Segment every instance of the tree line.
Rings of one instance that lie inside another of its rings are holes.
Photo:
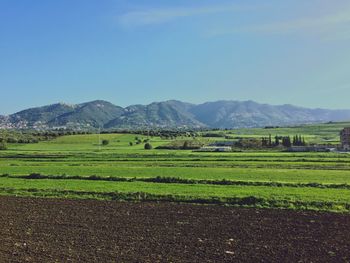
[[[298,146],[305,146],[307,145],[304,137],[300,135],[296,135],[292,138],[289,136],[280,136],[276,135],[273,139],[271,135],[271,134],[267,137],[262,137],[261,140],[262,147],[276,147],[281,145],[285,147]]]

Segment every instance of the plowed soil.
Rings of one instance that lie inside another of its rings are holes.
[[[350,215],[298,211],[243,209],[229,207],[166,203],[137,203],[85,200],[39,199],[32,198],[0,197],[0,262],[299,262],[350,262]]]

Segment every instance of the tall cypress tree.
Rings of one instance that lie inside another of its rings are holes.
[[[276,134],[275,139],[275,144],[277,147],[280,143],[279,138]]]

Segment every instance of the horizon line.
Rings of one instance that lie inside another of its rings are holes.
[[[242,103],[251,102],[262,105],[277,106],[290,106],[307,109],[316,110],[350,110],[350,108],[335,108],[319,107],[315,107],[303,106],[289,103],[277,104],[272,103],[260,102],[250,99],[245,100],[233,99],[225,99],[209,100],[202,102],[197,103],[185,101],[177,99],[168,99],[157,101],[153,101],[149,103],[140,103],[132,104],[125,106],[121,106],[115,103],[108,100],[102,99],[97,99],[78,103],[73,103],[62,101],[41,105],[28,107],[9,114],[0,114],[0,116],[8,116],[27,110],[43,107],[55,105],[60,104],[71,106],[77,106],[89,103],[101,101],[99,102],[106,102],[118,107],[120,107],[124,109],[129,107],[136,106],[147,106],[156,103],[161,103],[174,101],[184,103],[191,104],[196,106],[208,103],[229,102],[240,102]]]

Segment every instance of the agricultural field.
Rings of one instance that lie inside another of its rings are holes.
[[[277,127],[255,128],[245,128],[222,132],[223,131],[218,131],[215,133],[231,136],[234,138],[241,137],[254,137],[259,138],[262,136],[266,136],[270,134],[273,136],[277,135],[284,136],[291,136],[297,134],[304,135],[308,143],[313,144],[339,144],[339,132],[345,127],[350,127],[350,122],[330,122],[332,123],[320,124],[304,125],[285,127]]]
[[[291,153],[275,150],[250,150],[220,153],[196,152],[189,150],[161,150],[156,147],[187,140],[196,140],[205,143],[217,140],[231,140],[217,137],[177,138],[173,139],[130,134],[89,134],[85,135],[71,135],[31,144],[8,144],[8,149],[0,152],[0,194],[4,195],[88,199],[141,201],[164,201],[207,204],[220,204],[243,207],[300,209],[342,212],[350,212],[350,155],[346,153]],[[328,124],[285,128],[214,131],[232,137],[258,137],[271,135],[288,135],[301,134],[311,143],[316,142],[339,143],[339,130],[348,124],[344,123]],[[144,149],[145,139],[154,147],[148,151]],[[108,140],[109,144],[101,145],[102,140]]]
[[[346,262],[350,261],[349,216],[341,213],[323,213],[312,211],[299,211],[280,209],[251,209],[214,205],[202,205],[161,202],[113,202],[109,201],[14,197],[0,196],[0,262],[9,262],[5,259],[11,258],[11,262]]]

